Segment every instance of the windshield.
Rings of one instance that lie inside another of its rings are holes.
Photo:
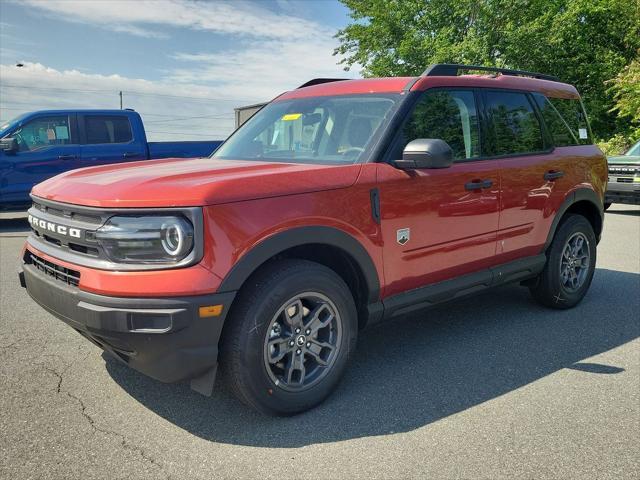
[[[640,156],[640,142],[639,140],[625,155],[628,156]]]
[[[358,162],[372,145],[372,140],[381,126],[389,119],[392,108],[401,96],[397,95],[365,94],[367,95],[334,96],[293,99],[273,102],[259,111],[235,133],[213,154],[212,158],[227,159],[276,161],[298,163],[310,163],[341,164]]]
[[[16,124],[24,118],[27,114],[22,114],[6,122],[2,122],[0,126],[0,138],[2,138],[8,130],[12,129]]]

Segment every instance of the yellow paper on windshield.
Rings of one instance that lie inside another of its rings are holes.
[[[285,114],[282,118],[283,121],[291,121],[299,119],[302,115],[302,113],[292,113],[288,114]]]

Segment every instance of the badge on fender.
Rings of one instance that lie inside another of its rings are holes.
[[[397,243],[401,245],[404,245],[409,241],[410,237],[410,228],[403,228],[397,230]]]

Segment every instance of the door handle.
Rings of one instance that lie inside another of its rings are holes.
[[[492,180],[488,179],[484,180],[477,179],[472,181],[465,184],[465,189],[468,190],[478,190],[490,188],[493,184]]]
[[[123,153],[123,158],[128,158],[137,156],[141,156],[142,154],[138,152],[127,152]]]
[[[550,170],[544,174],[544,179],[548,181],[552,181],[562,177],[564,176],[564,172],[563,171],[555,170]]]
[[[63,160],[71,160],[77,158],[77,156],[75,155],[69,154],[67,155],[60,155],[59,154],[58,159]]]

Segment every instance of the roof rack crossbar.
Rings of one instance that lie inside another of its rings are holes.
[[[520,70],[507,69],[503,68],[473,65],[455,64],[432,64],[423,72],[422,76],[457,76],[461,70],[473,70],[499,73],[505,75],[522,76],[553,81],[561,81],[557,77],[550,75]]]

